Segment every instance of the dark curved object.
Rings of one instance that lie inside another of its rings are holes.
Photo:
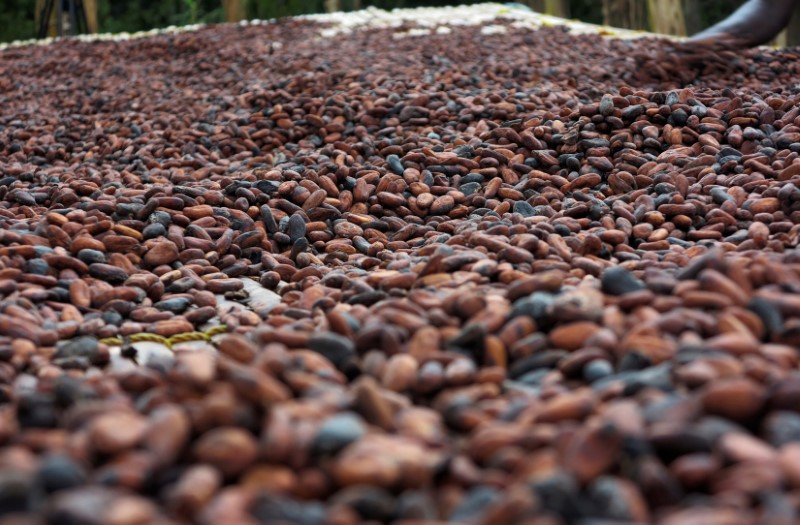
[[[748,47],[760,45],[768,42],[780,33],[789,23],[793,10],[800,2],[796,0],[749,0],[727,18],[715,25],[689,38],[689,43],[700,43],[719,44],[734,47]]]
[[[41,39],[47,36],[52,10],[56,8],[56,22],[57,34],[60,38],[64,32],[63,21],[63,13],[67,12],[69,16],[69,30],[72,35],[88,32],[88,26],[82,0],[46,0],[46,1],[41,13],[41,20],[37,34],[37,38]]]

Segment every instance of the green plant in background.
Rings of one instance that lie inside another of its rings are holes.
[[[131,32],[145,30],[172,25],[183,25],[197,23],[217,23],[223,20],[222,6],[220,0],[98,0],[98,15],[100,31],[114,33],[126,31]]]
[[[188,16],[189,24],[197,24],[198,8],[198,4],[197,0],[183,0],[184,5]]]
[[[280,18],[280,17],[322,12],[324,11],[323,0],[249,0],[246,11],[251,18],[265,19]]]
[[[34,16],[35,4],[35,0],[3,0],[0,3],[0,42],[33,38],[36,33]]]
[[[223,22],[222,0],[98,0],[98,19],[101,32],[131,32],[174,25]],[[34,37],[36,32],[34,20],[34,0],[0,0],[0,42]],[[242,0],[246,5],[247,17],[266,19],[310,13],[324,12],[324,0]],[[691,10],[697,26],[706,27],[719,20],[738,6],[743,0],[685,0],[685,9]],[[381,8],[433,6],[472,4],[487,0],[361,0],[360,7],[374,6]],[[602,3],[598,0],[569,0],[571,17],[592,22],[602,22]],[[341,0],[342,9],[350,9],[354,5],[351,0]],[[523,3],[527,0],[516,0]]]

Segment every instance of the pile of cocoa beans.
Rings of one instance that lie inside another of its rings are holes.
[[[12,47],[0,52],[0,518],[14,524],[278,524],[436,523],[548,525],[657,523],[666,525],[791,524],[800,520],[800,67],[797,50],[705,51],[658,39],[621,40],[549,27],[527,31],[499,18],[491,35],[476,25],[414,32],[414,23],[323,36],[318,20],[285,19],[266,24],[222,25],[125,41],[59,41],[51,45]],[[142,333],[170,337],[221,324],[228,332],[202,344],[145,355],[125,339]],[[278,295],[269,305],[252,299],[256,287]]]

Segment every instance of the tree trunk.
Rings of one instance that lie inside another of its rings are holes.
[[[800,10],[796,9],[792,16],[789,24],[786,29],[777,36],[774,43],[776,45],[781,47],[796,46],[800,45]]]
[[[686,36],[686,27],[681,0],[648,0],[648,9],[650,17],[650,29],[657,33],[681,36]]]
[[[97,0],[83,0],[82,2],[85,15],[86,16],[87,30],[88,33],[97,33],[99,29],[98,26],[98,19]]]
[[[39,31],[42,20],[41,18],[46,4],[46,0],[36,0],[35,9],[35,26],[36,36],[39,37]],[[47,31],[45,36],[49,37],[53,37],[57,36],[57,16],[55,7],[51,11],[49,20],[47,24]]]
[[[44,6],[44,0],[36,0],[34,9],[34,13],[35,29],[37,36],[38,36],[39,29],[41,24],[42,10]]]
[[[628,29],[639,30],[647,29],[647,20],[644,0],[603,0],[603,16],[604,24],[609,26]]]
[[[687,35],[692,35],[697,33],[704,29],[701,17],[702,8],[701,7],[701,0],[683,0],[684,12],[684,16]]]
[[[225,19],[225,21],[231,23],[238,22],[246,18],[245,5],[243,0],[223,0],[223,8]]]
[[[569,18],[570,14],[569,5],[569,0],[544,0],[544,14],[565,18]]]
[[[336,12],[341,10],[341,4],[340,0],[325,0],[325,11],[329,13]]]
[[[544,5],[545,0],[524,0],[522,3],[526,5],[536,12],[541,13],[545,13],[545,3]]]

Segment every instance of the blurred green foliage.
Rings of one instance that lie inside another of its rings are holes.
[[[34,0],[2,0],[0,3],[0,41],[7,41],[19,39],[25,39],[34,37],[36,32],[34,16],[35,8],[35,4]]]
[[[130,32],[172,25],[182,25],[199,22],[206,23],[222,22],[224,18],[221,0],[98,0],[98,19],[101,32]],[[0,0],[0,42],[35,37],[34,10],[35,0]],[[248,17],[266,19],[309,13],[324,12],[324,0],[244,0]],[[479,3],[486,0],[361,0],[361,7],[374,6],[380,8],[458,5]],[[703,26],[710,25],[732,11],[743,0],[701,0],[697,3],[703,7],[697,17]],[[570,11],[573,18],[595,23],[602,23],[602,2],[598,0],[570,0]],[[353,0],[341,0],[342,8],[347,10],[354,5]]]
[[[172,25],[183,25],[200,22],[211,23],[220,22],[224,19],[220,0],[98,0],[98,21],[101,32],[108,32],[115,33],[125,31],[131,32]]]
[[[315,13],[324,12],[324,0],[245,0],[247,13],[249,18],[268,19],[301,14]]]

